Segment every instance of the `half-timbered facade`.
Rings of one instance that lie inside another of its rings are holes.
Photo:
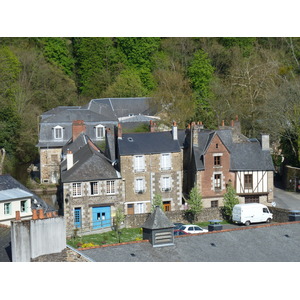
[[[238,119],[229,126],[222,126],[217,130],[210,130],[204,129],[202,125],[193,123],[190,129],[187,133],[187,142],[188,146],[185,152],[185,180],[187,183],[185,192],[188,193],[192,187],[196,185],[203,198],[204,207],[212,207],[223,206],[223,197],[227,190],[227,185],[230,184],[234,187],[241,203],[249,203],[254,202],[267,204],[273,201],[273,176],[274,168],[269,147],[269,136],[265,134],[261,135],[261,139],[250,139],[241,134]]]

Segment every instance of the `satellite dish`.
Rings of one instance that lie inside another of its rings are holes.
[[[275,207],[276,207],[276,202],[272,202],[272,206]]]

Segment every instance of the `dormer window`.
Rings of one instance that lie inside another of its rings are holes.
[[[61,139],[59,140],[63,139],[63,127],[59,126],[57,126],[53,128],[54,132],[54,139]]]
[[[96,134],[96,139],[104,139],[105,133],[105,128],[104,126],[99,124],[99,126],[98,124],[95,128]]]

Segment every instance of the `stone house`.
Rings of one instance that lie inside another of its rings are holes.
[[[155,132],[150,127],[150,132],[142,133],[133,133],[123,134],[121,125],[119,123],[116,144],[116,156],[121,175],[124,181],[125,187],[125,214],[132,214],[149,213],[151,210],[151,205],[156,193],[162,196],[164,211],[173,211],[182,209],[182,191],[183,169],[183,152],[178,137],[178,132],[176,124],[174,124],[171,131],[159,132]]]
[[[90,139],[96,144],[103,143],[105,139],[105,128],[112,128],[120,122],[126,127],[130,128],[149,121],[157,119],[154,115],[156,112],[150,105],[150,98],[107,98],[103,99],[93,99],[87,105],[81,106],[60,106],[43,113],[41,116],[39,128],[39,140],[37,145],[40,153],[40,179],[41,183],[58,184],[60,177],[60,167],[62,148],[72,137],[74,128],[74,121],[81,120],[85,123],[85,130]],[[78,124],[80,128],[83,124]]]
[[[112,220],[116,207],[124,202],[124,185],[120,173],[114,168],[113,164],[97,147],[86,134],[82,132],[74,141],[64,146],[62,152],[63,160],[61,164],[61,181],[63,189],[64,213],[66,224],[67,235],[70,236],[75,228],[79,228],[83,232],[91,232],[91,231],[112,226]]]
[[[254,202],[267,204],[273,201],[273,178],[274,168],[270,152],[269,141],[269,136],[265,134],[261,134],[261,140],[255,139],[250,139],[241,134],[240,123],[237,119],[231,122],[231,126],[220,126],[218,130],[206,130],[201,123],[196,124],[194,123],[188,128],[186,136],[187,146],[184,153],[185,189],[186,194],[190,191],[192,187],[196,186],[202,195],[204,207],[216,207],[223,206],[223,197],[227,190],[227,185],[230,184],[234,187],[240,200],[240,203],[249,203]]]

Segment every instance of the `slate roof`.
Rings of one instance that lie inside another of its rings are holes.
[[[256,139],[249,139],[242,135],[239,142],[233,141],[232,131],[227,129],[223,130],[200,130],[198,137],[198,147],[193,146],[194,156],[195,162],[197,170],[205,170],[204,160],[204,156],[209,146],[212,139],[217,134],[221,140],[230,153],[230,171],[242,171],[253,170],[257,171],[262,170],[269,171],[273,171],[274,167],[270,151],[262,150],[260,142]]]
[[[142,228],[149,229],[156,229],[173,228],[174,226],[173,224],[167,217],[164,213],[159,206],[156,206],[155,209],[149,216],[145,222],[142,226]]]
[[[63,183],[68,182],[77,182],[99,180],[112,179],[116,179],[120,178],[120,175],[115,169],[112,165],[112,162],[107,158],[99,151],[96,150],[88,143],[76,152],[73,155],[73,167],[67,170],[67,158],[61,164],[61,180]]]
[[[291,222],[287,224],[276,224],[259,228],[243,227],[238,230],[219,232],[218,231],[196,235],[182,236],[174,238],[174,246],[162,247],[154,247],[148,242],[136,243],[107,247],[97,248],[81,251],[85,255],[98,262],[300,262],[300,237],[299,233],[300,229],[300,223]]]
[[[42,114],[41,117],[38,147],[61,147],[66,144],[72,135],[72,122],[75,120],[84,120],[86,127],[86,133],[94,142],[96,139],[95,126],[100,124],[106,127],[114,128],[112,127],[117,124],[120,118],[126,117],[132,115],[130,120],[125,118],[126,122],[135,124],[144,122],[149,119],[149,114],[155,114],[156,112],[154,108],[150,107],[150,98],[106,98],[104,99],[94,99],[84,106],[60,106],[50,110]],[[60,140],[54,139],[53,132],[53,128],[58,125],[63,127],[63,139]],[[121,118],[119,122],[123,122]]]
[[[10,175],[6,174],[7,175],[0,175],[0,194],[2,190],[3,191],[11,190],[11,194],[13,189],[17,189],[23,191],[23,195],[28,194],[30,194],[35,201],[31,201],[33,202],[31,204],[33,209],[43,208],[45,212],[50,211],[54,211],[54,208],[50,206],[44,201],[34,193],[31,191]]]
[[[122,134],[122,139],[118,139],[118,146],[120,155],[131,155],[146,154],[167,153],[180,152],[181,150],[180,145],[178,140],[173,140],[172,131],[168,131],[166,132],[158,132],[136,133]]]
[[[11,232],[10,228],[6,227],[2,227],[0,224],[0,262],[12,262],[11,249]]]
[[[12,188],[14,189],[3,190],[5,191],[0,191],[0,201],[5,201],[17,199],[30,198],[32,197],[32,193],[29,193],[25,191],[18,188]]]

